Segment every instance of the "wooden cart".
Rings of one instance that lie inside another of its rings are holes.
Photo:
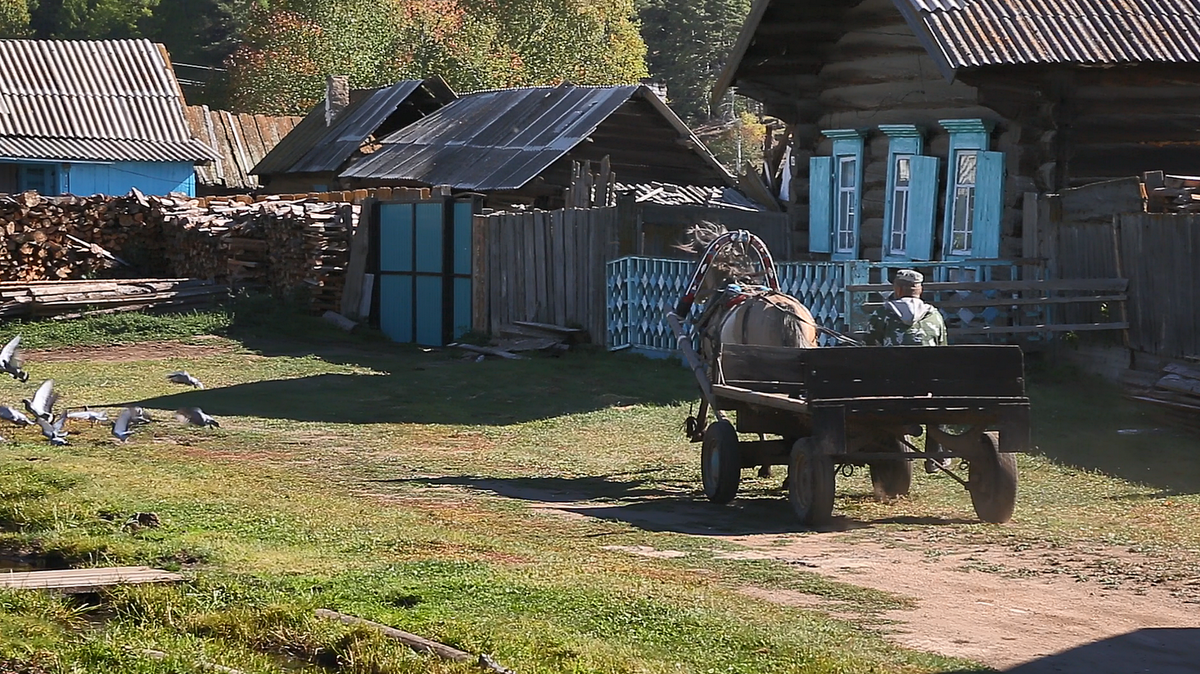
[[[743,468],[766,465],[788,465],[789,500],[802,522],[818,525],[832,518],[835,476],[846,466],[868,466],[876,494],[885,499],[909,493],[913,459],[956,457],[968,464],[966,480],[950,469],[942,469],[965,486],[980,519],[999,524],[1012,518],[1017,488],[1016,453],[1030,448],[1029,401],[1025,394],[1022,351],[1014,346],[881,347],[786,348],[724,344],[700,389],[718,419],[710,425],[703,419],[689,423],[692,439],[703,443],[702,471],[705,494],[714,502],[725,503],[735,498]],[[738,433],[780,436],[777,440],[739,441]],[[928,449],[940,446],[940,452],[919,451],[912,438],[923,435]],[[726,411],[736,411],[736,426],[724,416]],[[685,346],[690,361],[696,354]]]

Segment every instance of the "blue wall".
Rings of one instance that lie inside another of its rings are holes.
[[[60,188],[63,193],[85,196],[94,194],[125,195],[134,187],[148,195],[165,195],[171,192],[180,192],[191,196],[195,196],[195,180],[194,167],[191,162],[117,162],[109,164],[64,163],[59,173]]]

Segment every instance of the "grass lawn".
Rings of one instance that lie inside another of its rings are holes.
[[[331,607],[494,657],[517,672],[946,672],[979,669],[968,663],[899,648],[879,635],[878,612],[903,605],[903,598],[828,580],[785,563],[729,559],[725,533],[794,527],[775,480],[748,479],[736,519],[699,495],[698,448],[683,439],[681,425],[694,396],[688,373],[675,363],[597,352],[574,352],[559,358],[474,362],[452,353],[391,345],[374,336],[347,337],[312,320],[254,305],[176,320],[139,316],[19,327],[29,347],[171,338],[206,348],[185,359],[167,346],[136,361],[106,359],[101,349],[72,360],[29,361],[30,383],[0,379],[0,402],[17,405],[43,377],[56,379],[62,406],[144,404],[157,421],[120,445],[102,427],[74,426],[69,447],[52,448],[29,429],[5,429],[0,451],[0,567],[25,562],[54,566],[146,564],[184,571],[187,582],[174,586],[127,588],[71,600],[28,591],[0,593],[0,671],[186,672],[213,662],[247,671],[452,672],[477,670],[415,654],[366,630],[315,619],[313,609]],[[1118,430],[1158,428],[1153,419],[1101,387],[1064,373],[1047,373],[1033,390],[1038,454],[1021,457],[1022,489],[1015,522],[999,527],[976,523],[966,494],[946,479],[919,475],[913,497],[889,506],[872,502],[864,473],[839,481],[838,512],[873,529],[912,528],[937,536],[996,541],[1128,546],[1161,551],[1175,561],[1200,557],[1200,471],[1189,461],[1193,440],[1169,431],[1120,434]],[[789,589],[844,601],[857,617],[838,617],[750,598],[738,590],[747,586]],[[679,526],[646,526],[638,512],[663,508],[682,509],[706,536]],[[221,429],[186,428],[169,419],[171,409],[198,405],[221,420]],[[208,386],[194,391],[165,382],[164,373],[184,367]],[[614,545],[686,551],[687,557],[643,558],[620,552]],[[163,526],[136,530],[124,525],[135,512],[156,512]],[[596,516],[565,516],[552,510],[557,503],[587,502]],[[168,652],[166,661],[147,658],[144,648]]]

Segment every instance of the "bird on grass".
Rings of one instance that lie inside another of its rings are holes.
[[[37,419],[37,423],[41,429],[43,436],[47,438],[51,445],[58,446],[67,445],[67,432],[64,428],[66,416],[60,416],[57,420],[52,423],[46,419],[39,417]]]
[[[5,346],[0,352],[0,370],[11,375],[15,379],[21,382],[27,381],[29,377],[28,373],[21,368],[22,362],[19,351],[20,335],[17,335],[5,345]]]
[[[53,422],[53,407],[59,397],[54,392],[54,380],[46,380],[38,388],[32,399],[27,398],[22,401],[27,411],[35,417],[49,422]]]
[[[10,406],[4,405],[0,405],[0,420],[7,421],[20,426],[26,426],[34,424],[24,413]]]
[[[220,427],[219,421],[207,414],[197,407],[190,408],[182,408],[176,411],[175,416],[177,420],[188,424],[206,427]]]
[[[106,412],[97,410],[91,410],[86,406],[81,410],[67,412],[66,417],[70,419],[88,421],[92,425],[98,422],[108,421],[108,416]]]
[[[113,425],[111,433],[115,437],[121,442],[125,442],[133,435],[135,426],[135,418],[140,416],[144,413],[140,408],[130,407],[125,407],[117,418]]]
[[[176,371],[168,374],[167,379],[173,383],[191,386],[198,389],[204,389],[204,384],[186,371]]]

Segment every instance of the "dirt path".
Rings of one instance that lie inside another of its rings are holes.
[[[479,479],[466,487],[524,501],[535,511],[556,516],[621,520],[653,531],[671,531],[738,545],[741,551],[718,553],[725,558],[781,560],[838,581],[893,593],[912,600],[913,608],[885,611],[879,629],[896,642],[917,649],[973,660],[1015,674],[1048,674],[1054,672],[1200,674],[1200,569],[1166,556],[1152,556],[1122,548],[961,542],[972,535],[948,535],[935,526],[918,526],[902,531],[872,527],[833,532],[795,532],[793,526],[757,519],[752,530],[745,527],[755,513],[678,499],[580,499],[580,494],[533,489]],[[745,587],[743,593],[760,599],[824,611],[853,620],[860,619],[837,602],[798,592]],[[610,546],[612,551],[652,558],[677,558],[687,553],[639,546]]]
[[[26,350],[24,354],[26,360],[32,362],[66,362],[86,360],[100,362],[129,362],[178,358],[196,358],[234,351],[234,345],[223,342],[208,344],[188,344],[176,341],[160,341],[114,345],[67,347],[48,349]]]
[[[1121,551],[1037,550],[1015,551],[993,544],[956,549],[938,545],[940,554],[926,555],[919,541],[900,535],[829,533],[785,538],[772,534],[724,538],[764,557],[796,563],[835,580],[894,593],[914,600],[915,608],[890,611],[881,616],[896,623],[886,631],[893,640],[913,648],[972,659],[999,669],[1015,668],[1025,674],[1069,671],[1099,673],[1155,672],[1165,674],[1200,671],[1200,603],[1182,590],[1191,579],[1169,584],[1087,577],[1087,570],[1109,558],[1135,564],[1151,562]],[[812,602],[813,597],[746,587],[745,593],[767,600],[837,611],[837,606]],[[1187,633],[1159,632],[1155,628],[1195,628]]]

